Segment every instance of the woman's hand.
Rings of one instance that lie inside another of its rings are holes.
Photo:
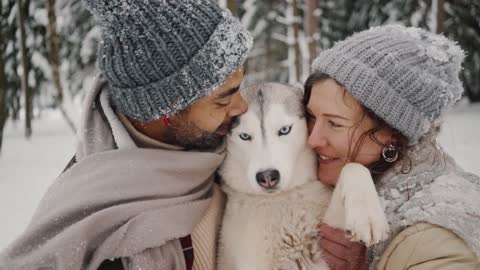
[[[323,258],[325,259],[332,270],[363,270],[367,269],[366,262],[366,248],[362,243],[356,242],[351,242],[345,231],[331,227],[326,224],[322,223],[319,227],[320,236],[319,240]]]

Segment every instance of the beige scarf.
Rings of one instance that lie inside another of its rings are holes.
[[[198,152],[173,151],[124,147],[120,149],[115,149],[118,142],[114,139],[108,122],[103,115],[101,106],[95,101],[104,85],[104,79],[98,78],[94,89],[89,93],[86,99],[77,155],[78,162],[54,182],[45,195],[25,232],[0,255],[0,269],[5,270],[65,269],[78,270],[82,269],[96,270],[103,261],[112,258],[122,257],[128,269],[185,269],[182,250],[178,238],[191,234],[195,225],[199,222],[210,203],[214,172],[223,160],[223,154]]]

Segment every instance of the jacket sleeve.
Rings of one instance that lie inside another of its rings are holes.
[[[472,251],[461,238],[452,232],[444,228],[427,223],[419,223],[406,228],[395,237],[390,243],[384,253],[378,266],[377,270],[455,270],[459,269],[466,270],[480,270],[480,260]]]

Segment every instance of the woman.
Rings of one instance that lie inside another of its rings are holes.
[[[313,73],[305,82],[305,102],[307,109],[309,132],[308,144],[317,152],[319,166],[318,177],[324,183],[334,186],[343,166],[349,162],[361,163],[371,170],[379,194],[385,203],[385,209],[392,231],[389,240],[369,248],[367,256],[359,244],[349,242],[346,234],[322,224],[320,228],[322,236],[321,245],[328,262],[336,269],[364,269],[366,262],[371,269],[480,269],[480,179],[476,176],[463,171],[435,142],[440,126],[441,115],[461,97],[463,89],[458,76],[464,56],[463,51],[453,42],[442,36],[433,34],[417,28],[409,28],[396,25],[372,28],[354,35],[322,52],[313,64]]]

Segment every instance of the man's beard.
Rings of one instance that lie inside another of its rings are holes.
[[[233,121],[228,122],[221,125],[216,130],[212,132],[203,130],[193,123],[188,121],[187,122],[177,121],[170,126],[172,138],[174,142],[174,144],[182,147],[186,150],[211,151],[218,149],[223,144],[227,133],[231,131]]]

